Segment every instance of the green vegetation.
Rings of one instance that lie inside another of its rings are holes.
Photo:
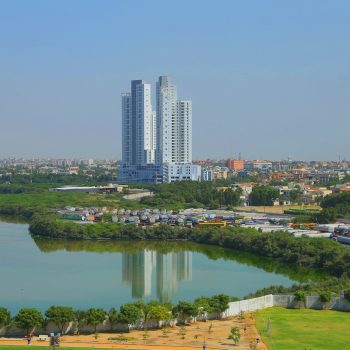
[[[116,325],[118,318],[118,311],[115,309],[117,308],[111,307],[107,314],[107,320],[110,326],[110,330],[112,331],[114,326]]]
[[[59,174],[43,174],[33,170],[31,174],[25,175],[13,172],[7,175],[3,174],[0,177],[0,193],[7,193],[2,191],[2,189],[8,189],[15,188],[19,189],[21,193],[30,192],[35,188],[47,189],[51,187],[55,187],[65,185],[83,185],[92,186],[98,184],[109,182],[111,181],[111,177],[105,177],[104,174],[105,170],[96,168],[92,174],[73,174],[69,175]],[[10,193],[17,193],[15,192],[7,192]]]
[[[239,345],[238,344],[240,340],[240,336],[241,338],[239,327],[232,327],[230,331],[230,333],[228,337],[228,339],[229,339],[233,340],[234,344],[237,345]]]
[[[330,210],[334,210],[337,217],[350,217],[350,192],[345,192],[343,193],[335,194],[327,196],[322,200],[321,205],[322,208]]]
[[[99,324],[102,323],[106,318],[106,313],[103,309],[97,308],[90,308],[90,309],[86,311],[86,324],[94,327],[94,331],[96,335],[98,323]]]
[[[158,326],[159,329],[160,327],[160,321],[164,321],[168,320],[172,317],[171,316],[169,312],[169,307],[167,306],[162,305],[156,302],[152,302],[148,304],[148,305],[145,309],[145,319],[146,323],[156,322]]]
[[[56,325],[59,330],[61,334],[64,334],[64,329],[66,324],[74,320],[75,318],[73,308],[69,307],[57,306],[52,306],[46,310],[45,315],[47,319],[47,321],[52,322]]]
[[[150,323],[156,322],[160,329],[160,321],[165,321],[170,319],[176,317],[184,323],[199,315],[200,311],[203,307],[203,303],[198,302],[204,298],[203,296],[193,303],[182,301],[175,305],[168,303],[161,303],[157,301],[153,301],[146,303],[139,301],[122,305],[119,310],[112,308],[107,312],[100,308],[91,308],[86,311],[78,310],[74,311],[71,307],[53,306],[49,307],[45,312],[45,319],[40,311],[34,308],[22,308],[13,319],[15,325],[24,330],[28,334],[35,328],[47,327],[48,322],[53,322],[61,334],[64,334],[65,327],[69,322],[74,321],[78,329],[85,325],[91,325],[94,329],[94,333],[97,334],[97,326],[105,321],[109,322],[111,331],[116,324],[133,325],[137,325],[142,328],[147,329]],[[204,297],[207,304],[211,306],[210,312],[217,311],[223,312],[228,308],[228,304],[230,297],[224,294],[220,294],[212,297]],[[10,325],[12,321],[10,313],[6,308],[0,307],[0,328]]]
[[[284,350],[316,349],[318,350],[341,349],[349,349],[348,333],[349,323],[349,314],[345,312],[331,311],[323,311],[304,309],[268,308],[255,313],[257,327],[259,332],[262,336],[269,349]]]
[[[323,210],[313,213],[311,211],[291,209],[285,212],[292,214],[302,214],[297,216],[294,220],[294,222],[316,222],[321,224],[325,224],[335,222],[337,218],[350,218],[350,192],[346,192],[342,193],[329,195],[322,199],[320,204]]]
[[[6,308],[0,307],[0,328],[3,327],[5,327],[9,325],[11,321],[11,314]]]
[[[62,250],[73,252],[85,251],[88,252],[115,252],[134,253],[144,249],[157,251],[162,254],[166,254],[170,252],[176,252],[189,250],[203,254],[212,260],[222,259],[230,261],[236,261],[245,265],[257,267],[265,271],[288,276],[291,279],[301,282],[318,281],[330,279],[330,275],[318,270],[290,264],[282,263],[270,258],[259,256],[254,254],[217,246],[202,244],[186,241],[144,241],[127,241],[105,240],[101,241],[95,240],[53,240],[34,236],[33,238],[35,243],[40,250],[44,252],[50,252]]]
[[[174,183],[149,186],[145,186],[156,194],[152,197],[145,197],[140,202],[146,206],[152,207],[176,209],[195,207],[193,208],[204,207],[212,209],[216,209],[222,206],[231,207],[236,206],[240,204],[240,191],[236,191],[229,188],[223,191],[217,189],[218,184],[207,181],[202,182],[187,181],[183,181]]]
[[[34,308],[22,308],[16,316],[14,320],[17,326],[22,329],[26,331],[26,334],[30,334],[28,333],[35,327],[39,327],[43,325],[44,319],[41,313],[41,312]]]
[[[13,194],[0,194],[0,215],[17,216],[23,217],[30,221],[35,214],[45,215],[51,210],[55,208],[62,208],[66,206],[93,207],[123,208],[134,209],[138,209],[145,206],[136,201],[132,201],[124,199],[122,193],[112,194],[98,194],[76,193],[64,193],[43,191],[45,192],[40,192]]]
[[[186,324],[191,318],[194,318],[198,316],[198,308],[195,304],[185,301],[179,301],[179,303],[173,308],[172,313],[175,317],[179,319],[182,324]]]
[[[296,238],[286,232],[261,233],[254,229],[249,229],[238,227],[216,229],[212,228],[193,228],[173,227],[166,225],[151,227],[145,229],[129,225],[114,223],[102,223],[95,225],[81,225],[73,223],[62,222],[44,217],[34,219],[29,229],[33,235],[49,238],[78,239],[99,239],[97,238],[124,240],[186,240],[195,242],[221,246],[272,258],[285,263],[324,270],[336,277],[345,276],[350,277],[350,253],[348,249],[334,241],[326,239],[315,239],[306,237]]]
[[[137,321],[141,320],[143,316],[143,308],[144,310],[143,304],[139,303],[127,303],[129,304],[122,305],[120,308],[120,312],[118,316],[118,321],[119,323],[129,325],[137,323]]]
[[[294,293],[294,301],[298,304],[299,308],[307,306],[306,305],[306,296],[307,298],[306,292],[302,290],[299,290]]]
[[[279,198],[279,191],[268,186],[254,186],[251,193],[249,196],[249,199],[251,203],[251,205],[256,206],[272,206],[275,199]]]

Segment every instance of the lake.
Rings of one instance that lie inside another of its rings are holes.
[[[14,313],[23,307],[35,307],[43,311],[51,305],[71,306],[77,309],[86,309],[90,307],[101,307],[106,309],[139,299],[167,301],[192,300],[202,295],[211,296],[220,293],[241,297],[258,289],[275,284],[289,286],[298,281],[316,280],[321,277],[311,270],[302,270],[292,266],[278,264],[268,259],[223,248],[186,242],[136,242],[88,241],[57,241],[32,238],[28,231],[28,225],[0,221],[0,306],[8,308]]]

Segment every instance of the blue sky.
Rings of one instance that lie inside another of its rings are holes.
[[[0,0],[0,156],[120,158],[121,141],[120,93],[129,90],[130,79],[144,79],[154,83],[159,75],[170,75],[178,87],[179,97],[193,100],[193,158],[233,157],[240,152],[245,159],[280,159],[292,156],[296,159],[327,159],[350,158],[349,136],[350,122],[350,2],[339,0],[263,0],[250,1],[218,0],[214,1],[192,0],[161,1],[157,0]]]

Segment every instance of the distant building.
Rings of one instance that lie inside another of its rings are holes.
[[[268,161],[265,161],[255,160],[253,161],[249,161],[245,162],[245,166],[244,168],[248,170],[268,170],[272,169],[272,162]]]
[[[231,170],[237,171],[242,170],[244,170],[244,160],[228,159],[227,162],[227,167]]]
[[[213,170],[202,168],[202,180],[205,181],[213,181],[214,179],[214,177]]]

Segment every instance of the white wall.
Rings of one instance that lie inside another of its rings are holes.
[[[238,301],[229,303],[229,308],[220,316],[224,318],[238,315],[242,312],[251,312],[276,306],[285,307],[298,307],[298,304],[294,302],[294,295],[274,295],[270,294],[261,297]],[[350,302],[341,297],[334,296],[331,301],[327,306],[328,309],[343,311],[350,311]],[[18,336],[22,337],[25,335],[23,330],[19,329],[14,326],[6,328],[0,328],[0,336]],[[319,295],[307,296],[307,299],[305,307],[312,309],[321,309],[325,306],[319,301]],[[34,334],[49,334],[52,332],[58,333],[58,330],[53,323],[49,323],[46,329],[36,329]],[[97,326],[97,332],[110,332],[110,327],[106,321]],[[65,333],[74,334],[76,328],[74,322],[70,322],[65,329]],[[80,327],[80,334],[93,333],[94,331],[93,327],[89,326]],[[128,326],[119,324],[113,327],[113,331],[126,332]],[[218,315],[213,314],[208,315],[207,319],[215,319]],[[142,328],[142,325],[135,325],[130,327],[132,329]],[[176,319],[170,321],[166,321],[166,323],[176,323]],[[155,324],[149,328],[156,328],[157,324]]]

